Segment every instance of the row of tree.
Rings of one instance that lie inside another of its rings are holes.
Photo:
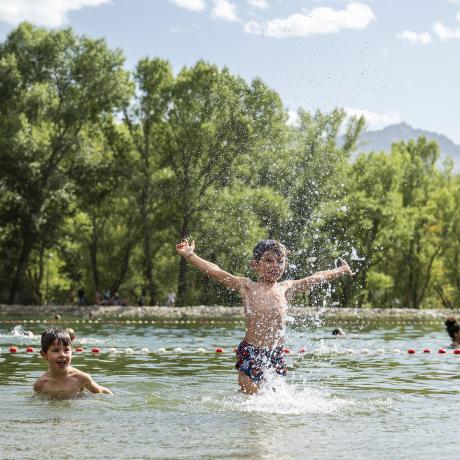
[[[104,41],[76,36],[72,30],[48,31],[24,23],[12,32],[0,46],[0,303],[68,302],[79,286],[84,286],[89,297],[108,288],[133,302],[143,289],[147,290],[146,304],[163,303],[168,292],[178,291],[177,304],[234,304],[238,299],[201,274],[188,269],[186,262],[175,255],[174,244],[186,236],[197,240],[197,253],[234,273],[251,276],[248,266],[253,245],[261,238],[281,239],[290,250],[288,277],[300,277],[331,266],[336,256],[347,256],[358,271],[356,278],[312,291],[298,302],[320,305],[325,300],[345,306],[451,307],[459,304],[460,272],[460,179],[451,174],[451,165],[438,166],[438,145],[423,138],[393,145],[391,153],[355,154],[356,144],[366,121],[349,117],[341,110],[312,114],[299,109],[299,124],[290,126],[280,97],[257,78],[249,84],[226,70],[201,61],[175,75],[166,60],[144,58],[131,73],[125,69],[122,52],[109,49]]]

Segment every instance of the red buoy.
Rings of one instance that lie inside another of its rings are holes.
[[[425,353],[431,353],[431,350],[428,348],[424,348],[423,351]]]
[[[298,352],[301,353],[305,353],[306,351],[306,349],[304,348],[300,348]]]
[[[453,353],[457,355],[460,354],[460,349],[455,349],[454,348]]]
[[[283,352],[287,354],[291,352],[290,351],[288,348],[284,348],[283,351]]]
[[[33,347],[27,347],[26,350],[26,352],[34,352],[34,351]]]
[[[85,350],[81,347],[78,347],[74,350],[77,352],[82,352]]]
[[[215,352],[218,353],[222,353],[224,352],[223,348],[217,347],[219,348],[216,348]]]
[[[445,354],[446,352],[447,351],[443,348],[442,348],[438,350],[438,353],[441,354]]]
[[[11,346],[9,350],[11,353],[15,353],[17,352],[17,348],[15,346]]]
[[[90,350],[94,353],[99,353],[101,351],[100,348],[95,347]]]
[[[409,350],[408,348],[408,353],[411,354],[415,354],[415,349],[410,348]]]

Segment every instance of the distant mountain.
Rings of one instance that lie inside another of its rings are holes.
[[[414,128],[403,122],[398,124],[388,126],[380,130],[372,131],[365,131],[360,137],[357,152],[384,151],[390,151],[392,143],[403,141],[407,142],[412,139],[416,139],[421,136],[425,136],[427,139],[436,141],[440,148],[441,153],[440,158],[441,163],[448,155],[454,160],[454,172],[460,172],[460,145],[456,144],[445,135]]]

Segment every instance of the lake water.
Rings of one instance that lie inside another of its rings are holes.
[[[441,323],[403,324],[354,324],[346,326],[347,336],[339,339],[331,337],[332,326],[310,321],[290,325],[287,332],[289,374],[285,380],[276,379],[257,396],[248,396],[238,393],[233,349],[243,337],[242,323],[218,323],[118,324],[111,322],[84,324],[69,319],[65,325],[76,330],[77,340],[85,349],[84,353],[74,353],[72,365],[92,375],[95,380],[113,391],[114,396],[94,395],[71,401],[46,401],[32,397],[32,384],[47,368],[37,353],[25,353],[25,346],[38,347],[40,332],[52,323],[22,321],[0,323],[0,459],[62,458],[197,459],[417,459],[456,458],[458,450],[457,410],[460,402],[460,355],[438,353],[439,348],[450,343]],[[11,345],[18,346],[18,353],[8,352]],[[96,354],[88,351],[97,346],[103,352]],[[408,355],[407,348],[415,348],[416,354]],[[105,351],[113,347],[119,352],[110,354]],[[303,347],[308,351],[300,356],[297,351]],[[421,352],[426,346],[433,351],[429,354]],[[150,348],[150,354],[141,353],[141,348]],[[216,347],[223,347],[224,353],[215,353]],[[125,354],[125,348],[131,348],[134,354]],[[157,353],[158,348],[165,348],[167,353]],[[28,329],[37,336],[27,336]]]

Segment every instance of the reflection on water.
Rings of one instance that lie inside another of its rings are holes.
[[[330,336],[331,329],[305,322],[290,325],[287,345],[293,352],[288,357],[289,374],[286,380],[276,375],[257,396],[249,396],[238,393],[232,348],[237,345],[243,334],[240,326],[155,327],[151,325],[116,326],[108,324],[79,325],[68,323],[77,330],[78,339],[88,350],[93,346],[122,349],[130,346],[135,354],[74,354],[73,365],[92,375],[97,382],[111,389],[115,395],[89,395],[80,399],[60,401],[32,398],[32,383],[46,369],[45,363],[37,353],[24,353],[24,346],[38,346],[39,334],[46,325],[0,325],[0,458],[32,458],[38,456],[63,456],[67,458],[321,458],[440,458],[446,452],[457,448],[455,436],[458,432],[451,413],[459,400],[460,356],[449,355],[393,353],[394,348],[400,350],[430,348],[435,351],[448,342],[442,327],[372,325],[348,327],[346,338],[335,339]],[[217,345],[228,351],[222,354],[197,352],[198,347],[213,351]],[[168,353],[139,353],[144,346],[154,351],[163,346]],[[18,354],[7,353],[11,344],[22,348]],[[295,353],[300,347],[307,350],[302,356]],[[170,351],[177,347],[182,348],[183,353]],[[448,425],[449,437],[444,435]]]

